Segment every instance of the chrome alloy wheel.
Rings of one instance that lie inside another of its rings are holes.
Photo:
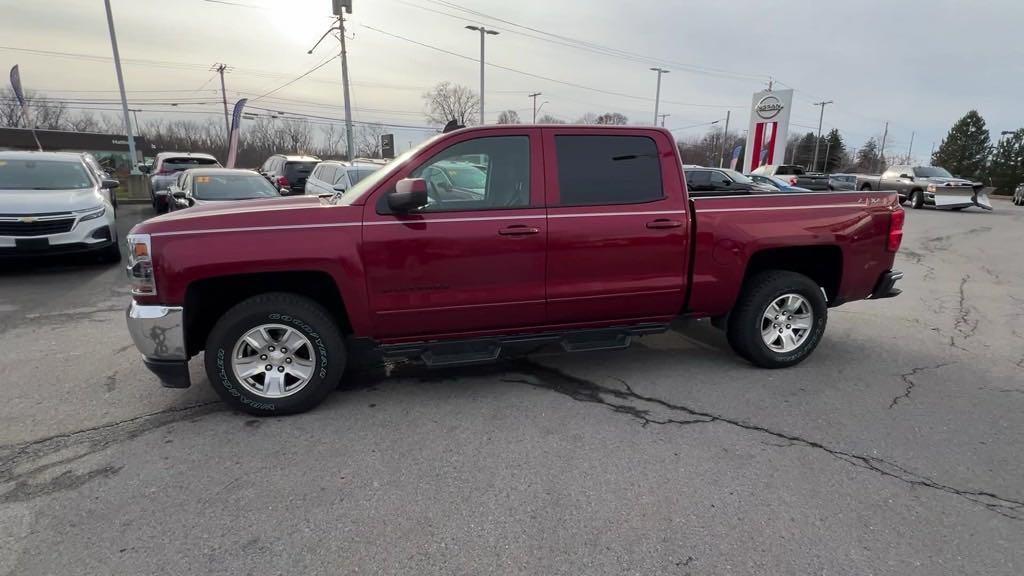
[[[244,333],[235,344],[231,358],[231,366],[236,379],[248,391],[263,398],[282,398],[290,396],[302,389],[311,379],[315,372],[316,358],[312,344],[308,338],[293,328],[279,324],[263,324]]]
[[[784,353],[792,352],[801,346],[810,335],[814,320],[811,304],[806,298],[798,294],[790,293],[776,298],[764,311],[761,322],[761,332],[763,341],[768,348],[775,352]]]

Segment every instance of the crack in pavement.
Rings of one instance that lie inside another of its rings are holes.
[[[971,277],[968,273],[967,275],[962,276],[959,286],[959,296],[957,318],[954,325],[954,329],[961,334],[964,339],[969,338],[973,336],[977,329],[979,324],[978,320],[970,318],[972,309],[967,302],[965,287]]]
[[[894,397],[889,405],[889,409],[895,408],[900,401],[904,399],[909,399],[910,395],[916,384],[910,377],[927,370],[936,370],[953,364],[956,362],[945,362],[933,366],[915,367],[909,372],[901,374],[901,378],[906,385],[905,389],[903,393]],[[951,346],[952,344],[952,338],[951,336]]]
[[[929,488],[962,498],[1012,520],[1024,520],[1024,501],[1001,496],[988,491],[959,488],[945,484],[881,458],[858,454],[827,446],[823,443],[740,420],[699,410],[638,393],[626,384],[625,390],[608,387],[564,372],[558,369],[526,360],[518,364],[523,372],[532,373],[536,379],[523,375],[503,381],[526,383],[532,386],[557,392],[577,401],[605,405],[615,412],[626,414],[647,423],[668,424],[723,423],[746,430],[765,434],[789,442],[788,446],[813,448],[849,464],[901,482],[911,486]],[[605,396],[621,400],[636,400],[652,404],[686,415],[690,419],[678,421],[668,420],[655,422],[649,418],[649,411],[632,409],[628,404],[618,404],[607,401]]]
[[[82,473],[67,470],[53,478],[34,481],[52,469],[67,465],[99,452],[115,444],[131,440],[160,427],[222,410],[224,405],[219,401],[211,401],[178,408],[172,408],[93,427],[52,436],[20,444],[0,446],[0,486],[14,485],[0,493],[0,503],[18,502],[59,491],[76,488],[97,477],[109,477],[120,471],[120,467],[108,466]]]

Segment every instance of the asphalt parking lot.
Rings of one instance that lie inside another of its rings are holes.
[[[1024,209],[996,201],[996,212],[911,210],[897,267],[907,272],[900,298],[851,304],[832,310],[825,340],[807,363],[782,371],[756,370],[730,353],[719,333],[701,324],[645,339],[626,352],[541,357],[485,368],[439,371],[402,370],[388,378],[362,378],[305,416],[259,419],[227,410],[209,389],[199,360],[192,360],[193,388],[164,390],[144,368],[125,330],[126,289],[121,266],[45,260],[4,266],[0,275],[0,375],[5,393],[0,420],[0,574],[857,574],[1024,574],[1024,241]],[[122,233],[150,209],[128,205],[120,210]]]

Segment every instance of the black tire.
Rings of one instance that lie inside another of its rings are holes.
[[[910,193],[910,204],[913,209],[921,209],[924,205],[924,195],[923,191],[919,190],[915,190]]]
[[[957,206],[959,207],[954,207],[950,209],[953,211],[960,211],[964,209],[966,207],[964,206]]]
[[[205,353],[205,366],[208,377],[214,389],[225,402],[238,409],[254,415],[263,416],[300,413],[315,407],[337,386],[345,369],[347,354],[342,336],[336,323],[325,309],[309,298],[289,293],[267,293],[250,298],[231,308],[216,322],[207,339]],[[311,342],[311,354],[315,354],[316,368],[308,383],[292,395],[281,398],[267,398],[249,391],[239,382],[229,364],[236,342],[249,330],[264,323],[285,325],[296,330]]]
[[[729,344],[737,354],[759,367],[774,369],[792,366],[806,359],[818,345],[824,333],[827,322],[827,302],[819,286],[808,277],[794,272],[776,270],[759,273],[746,283],[738,301],[730,316],[727,337]],[[761,325],[764,312],[777,298],[789,293],[801,295],[809,303],[813,316],[812,325],[806,338],[796,349],[785,353],[772,350],[764,341],[761,334]]]
[[[860,187],[860,191],[872,191],[872,188],[870,184],[864,184]]]

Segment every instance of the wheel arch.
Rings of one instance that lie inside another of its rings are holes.
[[[190,356],[204,349],[208,335],[219,318],[234,305],[250,297],[271,292],[293,293],[310,298],[325,308],[337,323],[342,334],[347,335],[353,332],[351,319],[340,289],[334,279],[328,272],[318,270],[259,272],[208,277],[191,282],[186,289],[184,327],[186,345]]]
[[[772,270],[782,270],[794,272],[807,276],[824,289],[830,306],[837,301],[842,280],[843,266],[843,250],[837,245],[812,245],[804,246],[769,248],[756,252],[748,260],[743,279],[743,285],[760,273]]]

